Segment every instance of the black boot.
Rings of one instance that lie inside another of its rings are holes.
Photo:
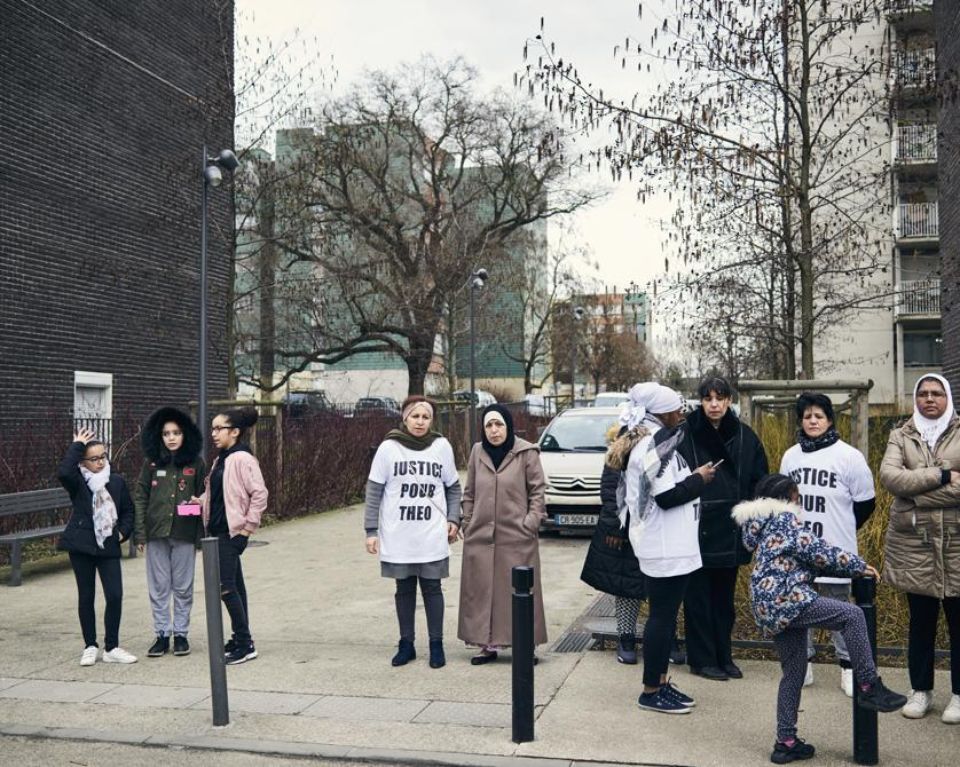
[[[636,637],[634,634],[621,634],[619,638],[617,650],[617,660],[621,663],[631,665],[637,664]]]
[[[168,652],[170,645],[170,636],[158,635],[156,640],[153,645],[149,648],[147,653],[148,657],[160,657],[164,655]]]
[[[446,662],[442,639],[435,640],[431,639],[429,642],[430,657],[429,664],[431,668],[440,668],[444,666]]]
[[[400,638],[397,652],[392,659],[391,663],[395,667],[404,665],[416,658],[416,652],[414,646],[413,641]]]

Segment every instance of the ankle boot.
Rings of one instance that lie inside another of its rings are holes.
[[[404,665],[416,658],[416,652],[414,646],[413,641],[400,638],[398,646],[398,650],[391,660],[392,665],[396,667]]]
[[[619,638],[617,650],[617,660],[621,663],[631,665],[637,664],[636,637],[634,634],[621,634]]]
[[[430,657],[429,664],[431,668],[442,668],[445,664],[445,655],[442,640],[438,639],[439,640],[430,640],[429,645]]]

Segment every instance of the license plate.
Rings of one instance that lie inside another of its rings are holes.
[[[557,525],[578,526],[596,526],[598,519],[598,515],[592,514],[577,515],[573,514],[558,514],[554,516],[554,520]]]

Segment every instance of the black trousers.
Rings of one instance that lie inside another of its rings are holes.
[[[231,619],[233,638],[239,645],[253,642],[249,627],[246,590],[242,571],[241,556],[249,540],[247,536],[237,535],[232,538],[227,534],[218,535],[218,541],[221,593],[221,597]]]
[[[689,574],[662,578],[646,576],[646,588],[649,605],[649,615],[645,625],[643,641],[643,684],[648,687],[659,687],[661,678],[668,670],[670,653],[676,629],[677,618],[689,577]]]
[[[685,634],[688,664],[694,668],[702,668],[706,666],[719,667],[732,663],[731,636],[735,619],[734,599],[738,570],[737,566],[726,568],[702,568],[690,574],[684,601]]]
[[[119,558],[100,557],[71,551],[69,557],[78,587],[78,614],[85,646],[97,646],[96,616],[95,611],[96,577],[98,572],[106,604],[104,618],[105,629],[104,642],[104,651],[110,651],[118,646],[123,592],[121,564]]]
[[[935,639],[941,604],[946,617],[950,644],[951,674],[952,694],[960,694],[960,597],[952,597],[941,600],[935,597],[906,593],[910,616],[908,640],[908,663],[911,686],[916,691],[932,691],[934,686]]]

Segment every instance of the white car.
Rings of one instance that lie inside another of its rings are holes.
[[[609,431],[618,424],[619,408],[613,407],[568,408],[553,419],[540,437],[541,462],[546,476],[546,506],[547,518],[543,524],[544,530],[559,529],[592,531],[597,521],[600,508],[600,484]]]
[[[625,392],[604,392],[597,394],[591,405],[594,407],[618,407],[624,402],[629,401],[629,393]]]

